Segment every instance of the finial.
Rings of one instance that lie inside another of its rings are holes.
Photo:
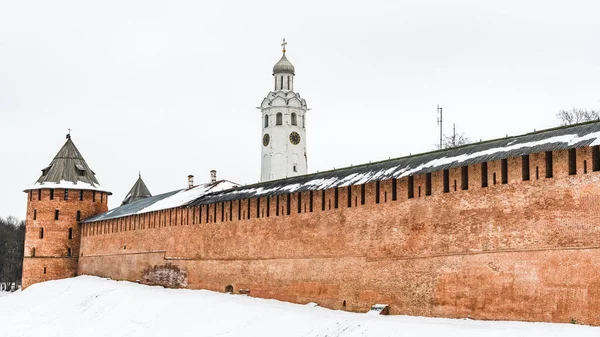
[[[66,139],[71,139],[71,130],[69,127],[68,132],[67,136],[66,134]]]
[[[141,171],[142,170],[138,171],[140,180],[141,178]]]
[[[285,38],[283,38],[283,41],[281,45],[283,49],[282,50],[282,51],[285,55],[286,49],[287,41],[286,43]]]

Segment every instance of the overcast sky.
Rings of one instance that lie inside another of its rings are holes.
[[[63,144],[69,127],[74,141],[103,186],[114,193],[108,206],[117,207],[136,179],[139,170],[153,195],[185,187],[188,174],[195,174],[197,183],[209,180],[209,171],[216,168],[219,177],[244,184],[260,180],[261,114],[256,108],[272,87],[272,67],[281,57],[281,37],[288,39],[287,56],[296,68],[295,88],[308,102],[307,133],[309,171],[325,170],[432,150],[437,141],[436,104],[444,107],[445,133],[451,132],[451,124],[474,140],[496,138],[557,126],[556,111],[573,107],[600,109],[600,1],[551,0],[521,1],[234,1],[0,1],[0,216],[25,217],[26,197],[22,190],[32,185]]]

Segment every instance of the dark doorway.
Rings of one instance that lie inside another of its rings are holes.
[[[225,288],[225,293],[233,293],[234,291],[234,289],[232,285],[227,285]]]

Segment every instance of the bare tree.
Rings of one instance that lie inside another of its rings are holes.
[[[574,108],[570,110],[560,110],[556,115],[560,121],[562,125],[570,125],[590,121],[596,120],[600,119],[600,110],[589,110]]]
[[[446,148],[451,148],[469,144],[471,141],[465,133],[454,133],[453,135],[449,136],[444,135],[443,142],[443,147]]]
[[[0,218],[0,289],[9,290],[13,289],[21,284],[22,265],[23,259],[24,242],[25,226],[23,222],[14,217],[9,217],[5,219]]]
[[[450,135],[444,135],[442,139],[442,148],[445,149],[456,147],[464,145],[471,143],[470,138],[464,133],[456,133],[455,125],[453,125],[453,133]],[[439,144],[435,144],[435,148],[439,150],[440,148]]]

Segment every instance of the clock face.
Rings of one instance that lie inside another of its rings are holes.
[[[269,144],[270,140],[270,138],[269,134],[264,134],[263,139],[263,145],[266,146]]]
[[[291,143],[295,145],[299,144],[301,140],[301,139],[300,135],[296,132],[292,132],[289,137]]]

